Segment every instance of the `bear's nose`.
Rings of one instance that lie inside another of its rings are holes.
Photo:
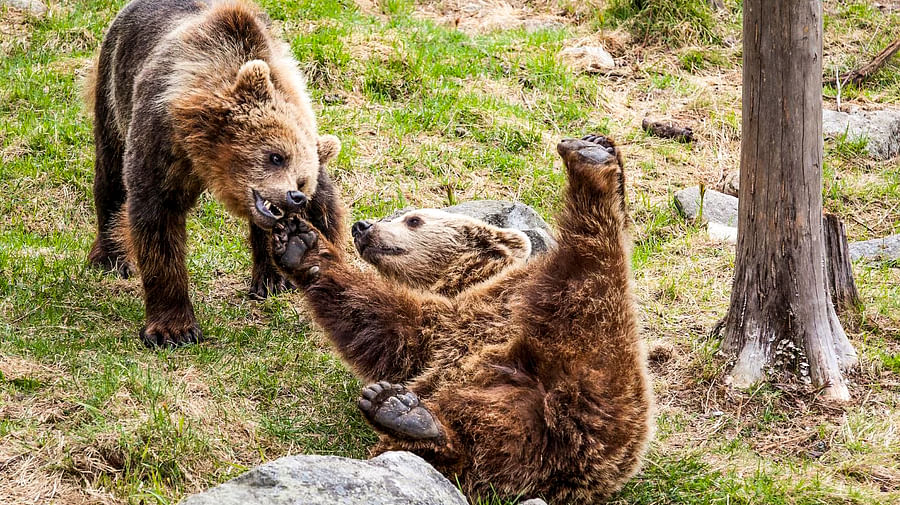
[[[286,196],[286,200],[287,206],[289,211],[295,211],[300,209],[307,204],[307,197],[303,192],[294,190],[295,191],[287,191]]]
[[[352,225],[351,232],[352,238],[358,238],[367,232],[373,225],[372,221],[365,220],[361,220],[363,221],[358,221]]]

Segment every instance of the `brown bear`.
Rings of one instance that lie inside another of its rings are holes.
[[[300,73],[287,45],[272,35],[267,16],[250,3],[209,0],[133,0],[118,15],[107,31],[87,94],[93,108],[96,151],[94,193],[99,231],[89,256],[90,263],[128,275],[134,261],[143,281],[147,322],[140,334],[147,346],[176,345],[198,341],[201,335],[189,296],[186,263],[186,215],[206,188],[231,212],[249,221],[253,261],[250,296],[261,297],[290,286],[269,261],[266,232],[283,213],[303,210],[303,215],[331,241],[343,240],[343,210],[338,193],[324,167],[338,153],[341,145],[335,136],[318,134],[315,117]]]
[[[457,479],[468,496],[541,497],[553,504],[594,503],[616,491],[637,471],[652,432],[652,399],[642,341],[639,336],[632,297],[623,172],[618,150],[605,137],[589,136],[581,140],[564,140],[557,145],[568,175],[564,207],[558,218],[558,247],[526,263],[516,251],[525,247],[517,236],[472,220],[431,211],[413,212],[387,223],[358,222],[352,229],[357,250],[379,273],[366,272],[347,264],[336,245],[322,236],[307,222],[291,215],[275,224],[270,247],[278,268],[305,290],[312,312],[343,358],[363,379],[377,381],[364,389],[358,407],[382,437],[375,451],[409,450],[425,458],[451,479]],[[499,269],[485,268],[478,259],[509,264]],[[441,286],[453,286],[441,295]]]

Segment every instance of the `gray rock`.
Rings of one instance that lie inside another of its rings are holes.
[[[697,185],[677,192],[675,196],[675,203],[680,212],[688,219],[696,219],[700,216],[703,222],[712,222],[736,228],[738,220],[738,198],[709,189],[705,189],[702,205],[702,215],[701,217],[701,206],[700,189]]]
[[[574,69],[586,72],[601,72],[610,70],[615,68],[615,59],[602,46],[582,46],[580,47],[572,47],[564,49],[559,53],[559,58]]]
[[[864,241],[853,242],[849,244],[849,250],[851,258],[854,261],[861,259],[878,260],[900,260],[900,234],[883,238]]]
[[[496,200],[475,200],[439,209],[447,212],[464,215],[482,220],[492,225],[502,228],[511,228],[521,230],[528,236],[532,244],[532,256],[546,252],[555,247],[557,243],[550,228],[542,218],[529,206],[522,203]],[[389,221],[415,209],[411,208],[404,208],[384,218]]]
[[[301,455],[285,457],[257,467],[232,480],[199,494],[188,497],[181,501],[181,505],[434,505],[467,505],[467,501],[456,487],[421,458],[408,452],[388,452],[368,461],[332,456]]]
[[[879,111],[855,111],[848,113],[827,110],[823,110],[823,132],[826,137],[832,138],[846,134],[848,140],[866,139],[867,143],[867,149],[870,156],[881,160],[888,159],[900,154],[900,110],[887,109]]]
[[[25,12],[34,16],[44,16],[47,11],[46,5],[39,0],[0,0],[0,6],[6,6],[12,9]]]
[[[520,502],[519,505],[547,505],[547,503],[543,500],[538,498],[534,498],[526,501]]]

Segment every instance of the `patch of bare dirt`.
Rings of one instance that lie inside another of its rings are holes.
[[[0,57],[5,57],[9,55],[16,46],[28,49],[31,39],[31,34],[27,19],[27,15],[22,12],[10,9],[4,9],[0,8]]]

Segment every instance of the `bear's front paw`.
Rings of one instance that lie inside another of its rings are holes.
[[[416,440],[430,439],[441,437],[442,433],[439,423],[427,409],[421,405],[418,396],[401,385],[391,384],[385,381],[369,385],[363,389],[361,397],[358,402],[358,406],[367,419],[376,427],[394,436]]]
[[[296,216],[290,216],[274,224],[272,232],[271,250],[273,261],[284,271],[294,276],[315,276],[318,272],[318,267],[306,265],[304,261],[308,252],[315,247],[318,239],[315,229],[307,222]]]
[[[140,337],[145,346],[149,348],[168,347],[177,347],[200,342],[203,338],[202,332],[196,322],[187,324],[169,323],[149,323],[140,331]]]

